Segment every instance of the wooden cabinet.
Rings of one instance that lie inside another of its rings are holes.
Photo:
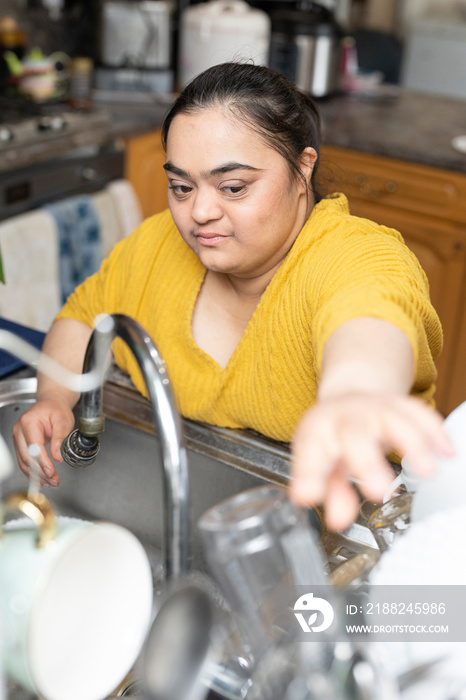
[[[140,201],[144,219],[167,208],[167,183],[165,173],[162,167],[165,161],[165,155],[162,147],[160,131],[156,131],[130,138],[126,143],[125,176],[133,185]]]
[[[466,399],[466,315],[464,311],[466,299],[466,175],[426,166],[417,165],[325,145],[321,154],[321,181],[323,190],[343,191],[348,197],[351,213],[397,229],[403,236],[406,243],[417,256],[429,279],[432,302],[440,317],[444,332],[444,349],[437,363],[438,375],[436,399],[439,410],[445,415]]]

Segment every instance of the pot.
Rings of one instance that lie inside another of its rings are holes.
[[[300,89],[315,98],[321,98],[331,95],[337,90],[339,73],[342,32],[331,11],[311,1],[307,10],[278,10],[271,13],[272,29],[269,64],[273,68],[282,73]]]
[[[180,88],[184,87],[197,75],[211,66],[234,60],[252,60],[255,64],[267,65],[271,26],[270,19],[266,12],[251,7],[242,0],[212,0],[188,7],[181,15],[180,38],[179,75]]]

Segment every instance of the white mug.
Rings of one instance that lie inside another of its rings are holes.
[[[32,692],[50,700],[100,700],[108,696],[126,676],[138,657],[149,629],[152,614],[153,586],[150,565],[144,549],[138,539],[126,529],[113,523],[92,523],[76,519],[56,517],[50,502],[41,494],[14,493],[3,502],[3,509],[18,510],[30,517],[9,521],[3,527],[0,545],[0,636],[2,643],[2,658],[6,674]]]

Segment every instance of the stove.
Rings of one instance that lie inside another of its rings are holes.
[[[111,122],[111,117],[107,112],[100,110],[78,111],[69,107],[63,102],[38,104],[26,100],[2,97],[0,101],[0,150],[29,144],[82,131],[91,127],[104,126]]]
[[[75,195],[94,192],[105,187],[111,180],[124,176],[124,148],[110,136],[112,119],[108,112],[99,109],[84,111],[74,110],[62,102],[54,104],[49,103],[40,105],[24,100],[0,97],[0,221],[61,199]]]

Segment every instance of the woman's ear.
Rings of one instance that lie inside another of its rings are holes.
[[[299,165],[301,172],[307,183],[309,185],[312,175],[314,167],[318,157],[318,155],[315,149],[311,147],[306,147],[303,151],[300,157]]]

